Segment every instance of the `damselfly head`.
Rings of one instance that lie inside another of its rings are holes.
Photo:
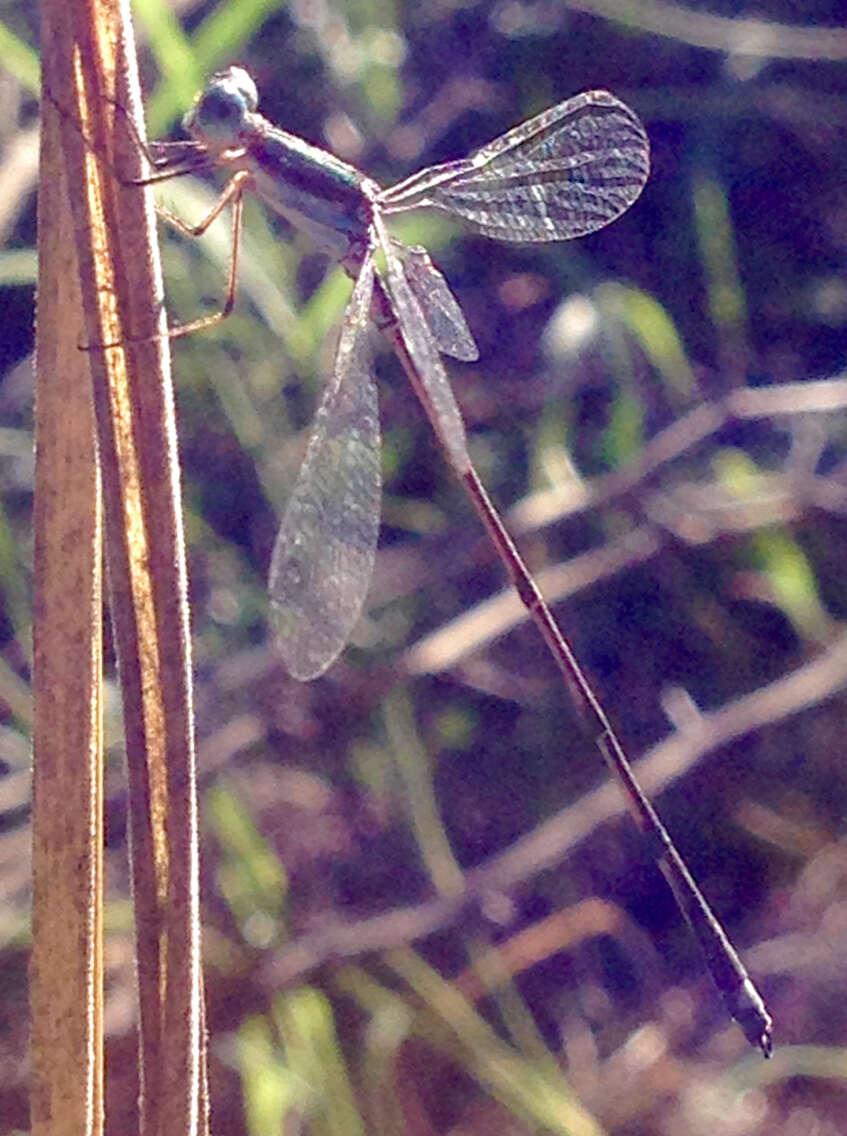
[[[258,94],[255,82],[246,70],[235,66],[213,75],[183,120],[183,126],[196,140],[215,148],[231,146],[248,123],[248,117],[255,112],[258,104]]]

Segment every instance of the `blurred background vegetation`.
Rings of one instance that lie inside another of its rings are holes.
[[[492,633],[498,606],[458,622],[505,588],[504,577],[393,361],[378,352],[385,489],[380,553],[365,620],[328,676],[305,686],[288,679],[270,643],[265,581],[276,524],[298,466],[350,284],[339,271],[251,203],[237,311],[220,329],[175,344],[174,360],[189,546],[202,803],[205,945],[214,1129],[223,1132],[400,1133],[835,1133],[843,1130],[847,1055],[844,711],[847,548],[847,33],[837,0],[669,5],[597,3],[527,2],[136,2],[150,137],[178,135],[180,117],[211,70],[238,61],[255,74],[265,115],[390,184],[421,166],[463,155],[539,109],[586,88],[608,87],[640,113],[652,140],[654,173],[639,203],[614,226],[579,242],[532,248],[498,246],[432,216],[406,221],[397,233],[427,245],[457,294],[482,352],[478,365],[449,364],[482,477],[536,570],[560,569],[547,585],[556,610],[633,758],[650,752],[660,812],[763,989],[775,1019],[776,1058],[765,1066],[726,1019],[664,885],[617,804],[586,812],[604,775],[534,630],[521,621]],[[31,611],[32,395],[37,127],[37,17],[28,4],[2,5],[0,448],[0,1133],[27,1130],[26,998]],[[119,702],[110,660],[108,821],[108,1104],[111,1132],[133,1131],[135,1027]],[[422,938],[390,915],[448,894],[459,868],[479,869],[567,808],[575,847],[546,858],[531,844],[521,872]],[[224,222],[198,243],[162,231],[169,315],[186,321],[220,301],[230,243]],[[163,185],[160,199],[187,219],[199,218],[215,187],[194,180]]]

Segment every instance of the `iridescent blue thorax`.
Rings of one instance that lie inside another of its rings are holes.
[[[279,213],[298,229],[305,232],[321,247],[342,259],[352,244],[366,242],[372,218],[374,195],[380,191],[377,184],[343,161],[261,120],[262,124],[246,148],[256,192],[268,206]]]

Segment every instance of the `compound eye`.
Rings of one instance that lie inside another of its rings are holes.
[[[203,99],[200,108],[199,116],[205,124],[217,124],[221,126],[234,126],[240,121],[244,109],[231,92],[218,89],[209,91]]]
[[[226,75],[232,90],[238,93],[247,111],[251,113],[256,111],[258,104],[258,90],[252,77],[243,67],[231,67]]]
[[[257,88],[250,75],[242,68],[234,67],[212,77],[193,108],[184,119],[184,127],[201,141],[206,141],[226,144],[244,129],[246,117],[255,111],[258,103]]]

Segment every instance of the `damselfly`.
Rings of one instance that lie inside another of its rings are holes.
[[[243,194],[249,190],[340,262],[356,283],[344,316],[333,374],[319,406],[305,457],[285,511],[272,556],[269,585],[280,650],[290,673],[304,681],[321,675],[339,655],[359,617],[371,578],[379,529],[380,471],[378,410],[368,344],[368,324],[372,317],[393,345],[433,425],[452,468],[464,484],[519,593],[571,687],[598,746],[623,787],[628,803],[704,952],[711,974],[750,1041],[770,1053],[771,1020],[758,992],[638,782],[604,712],[483,487],[470,460],[463,422],[440,357],[475,360],[478,350],[454,295],[424,249],[405,245],[388,235],[386,218],[415,209],[433,209],[458,218],[486,236],[517,242],[547,242],[582,236],[609,224],[637,200],[649,174],[649,144],[636,113],[607,91],[585,92],[538,114],[464,159],[426,168],[387,190],[334,156],[278,128],[259,115],[256,85],[244,69],[233,67],[213,77],[184,120],[190,142],[157,144],[152,151],[157,172],[142,183],[222,167],[232,175],[216,204],[197,226],[169,218],[186,233],[201,234],[229,203],[233,206],[234,241],[229,291],[222,311],[176,329],[177,336],[219,320],[233,308]]]

